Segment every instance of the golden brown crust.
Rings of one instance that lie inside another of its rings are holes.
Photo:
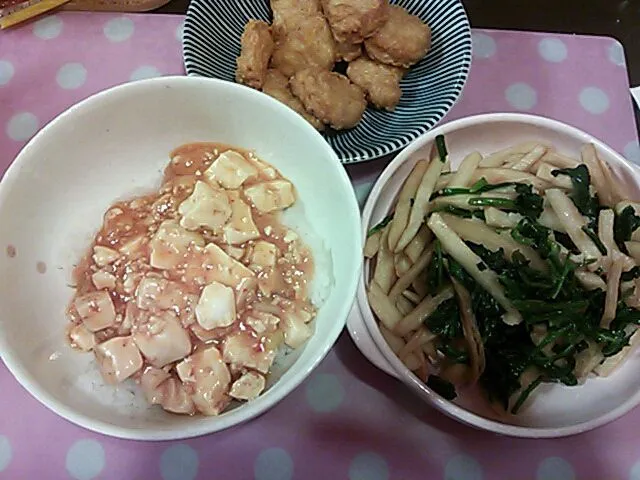
[[[345,76],[337,73],[319,69],[307,69],[299,72],[289,80],[293,94],[300,99],[305,108],[322,121],[339,130],[355,127],[361,119],[367,104],[364,93],[361,88],[354,84]]]
[[[241,38],[241,53],[237,60],[236,81],[257,89],[261,89],[270,59],[274,49],[274,42],[271,33],[271,28],[267,23],[257,20],[250,20],[246,25]]]
[[[347,42],[336,42],[336,60],[349,62],[354,60],[358,58],[362,55],[362,44],[354,44]]]
[[[400,100],[402,93],[399,83],[404,73],[403,69],[380,63],[365,57],[361,57],[350,63],[347,70],[347,75],[352,82],[362,88],[365,92],[370,103],[377,107],[391,111],[396,107]]]
[[[361,43],[366,38],[372,35],[387,21],[389,13],[389,7],[388,0],[323,0],[322,5],[325,15],[332,29],[334,36],[338,42],[357,43]]]
[[[287,30],[293,28],[303,19],[323,13],[322,12],[320,0],[270,0],[273,17],[273,24],[274,28]]]
[[[376,33],[365,41],[366,52],[374,60],[391,65],[408,68],[422,59],[427,53],[431,44],[431,29],[417,17],[410,14],[400,6],[391,6],[389,10],[389,19]]]
[[[336,47],[330,28],[326,20],[322,15],[318,14],[303,19],[293,27],[275,30],[276,43],[270,66],[281,71],[285,76],[290,77],[300,70],[308,68],[319,68],[327,70],[333,69],[336,57]]]
[[[267,94],[288,106],[301,115],[318,130],[322,131],[324,128],[324,124],[305,109],[301,101],[293,95],[290,89],[288,80],[280,71],[273,69],[269,69],[266,75],[263,88],[263,92]]]

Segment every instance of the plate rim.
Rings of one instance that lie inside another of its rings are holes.
[[[387,344],[372,318],[372,311],[366,298],[365,275],[364,265],[360,276],[356,301],[369,334],[379,352],[397,373],[400,380],[417,396],[443,414],[460,423],[476,429],[516,438],[547,439],[573,436],[599,428],[621,418],[640,404],[640,390],[617,407],[604,414],[589,420],[572,425],[559,427],[532,427],[502,423],[496,420],[487,418],[442,398],[420,381],[400,360]],[[572,125],[544,116],[522,113],[495,112],[472,115],[444,123],[421,136],[391,162],[386,167],[376,181],[362,211],[362,233],[366,236],[373,211],[379,196],[389,179],[405,162],[410,161],[411,156],[437,135],[483,123],[498,122],[524,123],[532,125],[552,128],[593,143],[596,147],[619,160],[619,166],[640,183],[640,167],[627,160],[609,145],[597,137]]]

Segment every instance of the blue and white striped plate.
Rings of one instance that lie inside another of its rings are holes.
[[[391,0],[426,22],[432,28],[432,46],[426,58],[412,68],[401,82],[403,96],[395,111],[390,112],[367,108],[362,121],[355,128],[340,132],[327,133],[326,137],[344,164],[371,160],[398,151],[439,122],[455,103],[467,79],[471,61],[471,43],[470,26],[461,0]],[[187,13],[183,38],[183,54],[187,74],[196,75],[234,81],[236,60],[240,50],[240,37],[248,19],[260,19],[271,22],[271,14],[268,0],[192,0]]]

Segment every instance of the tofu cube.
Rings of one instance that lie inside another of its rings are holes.
[[[100,344],[94,347],[94,353],[102,375],[106,382],[112,384],[120,383],[130,377],[141,369],[143,364],[143,359],[132,337],[129,336],[125,337],[115,337]]]
[[[240,370],[247,368],[259,371],[264,374],[267,374],[275,358],[275,351],[271,351],[264,349],[260,341],[248,332],[244,332],[240,331],[227,337],[223,343],[223,359],[235,369]]]
[[[98,290],[105,289],[114,289],[116,286],[116,277],[112,274],[103,270],[99,270],[91,276],[94,285]]]
[[[233,150],[229,150],[222,153],[204,173],[205,177],[214,185],[219,184],[225,188],[230,189],[238,189],[249,178],[258,174],[258,169],[241,154]]]
[[[82,324],[73,324],[68,330],[68,336],[70,345],[74,348],[86,352],[91,351],[96,344],[95,334],[90,331]]]
[[[213,188],[203,181],[197,181],[193,193],[179,205],[178,211],[181,216],[180,225],[187,230],[196,230],[201,227],[205,227],[215,231],[219,230],[226,222],[231,215],[231,207],[228,196],[225,191]]]
[[[161,404],[164,409],[175,414],[193,415],[196,411],[195,405],[191,395],[187,390],[187,387],[177,378],[172,376],[160,385],[162,391]]]
[[[236,307],[234,290],[231,288],[218,282],[213,282],[204,287],[196,308],[196,318],[199,325],[206,330],[210,330],[216,328],[227,327],[233,324],[236,318]]]
[[[172,220],[165,220],[159,227],[150,244],[151,249],[150,264],[152,267],[165,270],[169,270],[184,262],[186,254],[191,246],[204,246],[204,240],[199,234],[188,231]]]
[[[225,243],[233,245],[241,245],[248,241],[256,239],[260,237],[260,232],[255,224],[253,220],[250,206],[241,199],[238,192],[230,192],[229,196],[231,203],[232,213],[228,221],[223,228],[223,236]]]
[[[276,245],[265,241],[260,240],[255,243],[252,250],[250,260],[250,268],[253,270],[261,270],[274,267],[276,263],[278,252]]]
[[[282,328],[284,335],[284,340],[287,345],[293,348],[298,348],[304,344],[313,334],[313,326],[309,323],[305,322],[306,315],[297,315],[292,312],[285,312],[282,316]]]
[[[178,284],[162,277],[147,275],[139,282],[136,291],[136,304],[140,309],[147,310],[163,310],[176,309],[181,310],[185,304],[185,295]]]
[[[119,252],[129,258],[136,258],[142,256],[145,252],[144,248],[147,242],[145,235],[141,235],[132,238],[120,246]]]
[[[116,314],[113,302],[108,292],[103,290],[92,292],[76,298],[74,301],[74,305],[83,322],[84,326],[91,332],[96,332],[112,326],[116,323]]]
[[[107,247],[96,245],[93,250],[93,260],[97,266],[102,268],[115,262],[119,257],[119,253],[116,251]]]
[[[278,327],[280,320],[277,316],[269,313],[257,311],[253,311],[245,318],[244,323],[251,328],[259,335],[261,335],[267,332],[274,332]]]
[[[227,406],[230,401],[228,394],[231,377],[230,373],[218,350],[215,346],[211,346],[198,351],[181,362],[176,367],[179,378],[193,392],[191,396],[197,410],[206,415],[217,415]]]
[[[243,279],[254,277],[254,273],[241,263],[229,256],[227,253],[214,243],[210,243],[205,247],[203,263],[205,270],[205,278],[207,283],[218,282],[233,288],[238,287]]]
[[[295,194],[293,186],[288,180],[280,179],[254,185],[246,188],[244,191],[245,194],[260,213],[269,213],[274,211],[283,210],[292,205],[295,201]]]
[[[161,404],[164,398],[162,384],[172,376],[166,370],[153,367],[146,367],[144,370],[140,378],[140,385],[147,401],[151,404]]]
[[[188,333],[182,326],[177,318],[172,312],[167,311],[159,315],[150,315],[145,323],[138,325],[134,328],[133,339],[140,350],[150,364],[158,368],[161,368],[170,363],[182,359],[191,352],[192,344]]]
[[[250,371],[245,373],[237,380],[232,385],[230,391],[230,396],[236,399],[248,401],[256,398],[261,394],[265,387],[265,378],[261,374]]]

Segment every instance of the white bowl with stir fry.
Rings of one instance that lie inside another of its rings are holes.
[[[4,363],[27,390],[56,413],[84,427],[118,437],[147,440],[185,438],[225,429],[265,412],[303,381],[328,352],[340,333],[354,298],[361,264],[359,210],[349,179],[332,149],[302,117],[264,94],[232,83],[208,79],[169,77],[128,84],[100,93],[71,108],[36,135],[10,167],[0,185],[0,241],[4,254],[0,259],[3,282],[0,292],[0,350]]]
[[[636,167],[591,135],[550,119],[518,114],[487,114],[455,121],[440,127],[416,141],[387,167],[374,187],[363,211],[366,259],[356,304],[348,325],[354,339],[372,362],[409,385],[421,398],[447,414],[475,427],[510,435],[528,437],[555,437],[583,432],[618,418],[640,403],[640,358],[633,348],[640,338],[640,203],[640,174]]]

